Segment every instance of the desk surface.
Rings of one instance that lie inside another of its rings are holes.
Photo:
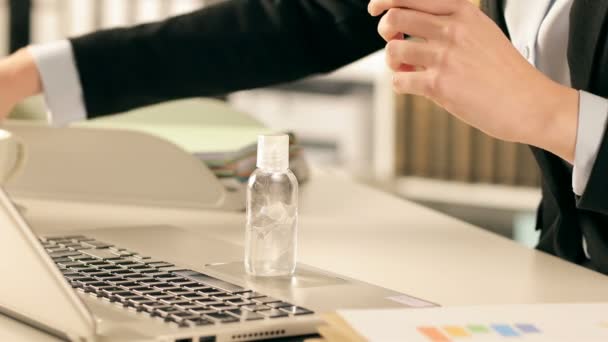
[[[443,305],[460,305],[565,302],[608,301],[608,277],[519,245],[509,240],[391,195],[334,176],[318,176],[301,188],[300,247],[300,262],[433,301]],[[239,213],[84,204],[21,199],[17,201],[27,207],[27,219],[38,232],[72,229],[91,229],[102,227],[155,224],[171,224],[241,245],[243,241],[244,215]],[[15,329],[4,329],[6,322],[0,318],[0,339],[4,340],[17,333]]]

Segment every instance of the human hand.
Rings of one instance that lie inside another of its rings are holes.
[[[573,162],[577,127],[578,105],[578,91],[555,83],[538,71],[522,57],[495,23],[470,2],[466,0],[371,0],[368,8],[370,15],[377,16],[385,13],[378,26],[379,33],[387,42],[387,64],[395,71],[393,88],[399,93],[421,95],[429,98],[463,121],[499,139],[530,144],[550,151],[568,161]],[[421,39],[415,40],[403,40],[404,34]]]
[[[32,96],[41,92],[41,83],[39,74],[33,58],[27,50],[23,49],[6,58],[0,60],[0,121],[6,119],[13,107],[26,98]]]

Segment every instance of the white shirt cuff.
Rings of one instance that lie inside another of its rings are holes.
[[[580,90],[579,94],[580,100],[575,155],[572,183],[573,189],[575,194],[582,196],[584,192],[591,174],[597,155],[603,139],[608,117],[608,99],[603,98]]]
[[[82,87],[80,81],[71,44],[67,39],[55,42],[46,44],[30,46],[29,51],[32,55],[36,64],[41,77],[47,108],[47,118],[50,124],[54,126],[64,126],[72,122],[84,120],[88,117],[84,103]]]

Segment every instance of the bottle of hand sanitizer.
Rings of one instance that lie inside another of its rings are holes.
[[[245,248],[245,267],[247,274],[255,276],[289,276],[294,273],[296,265],[297,241],[298,206],[298,183],[296,177],[289,169],[289,135],[264,135],[258,137],[257,169],[251,176],[248,183],[247,196],[247,218]]]

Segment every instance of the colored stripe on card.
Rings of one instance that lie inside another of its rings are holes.
[[[516,337],[521,335],[510,326],[509,325],[497,324],[493,324],[495,325],[491,325],[492,329],[493,329],[499,334],[505,337]]]
[[[540,333],[541,331],[535,326],[531,324],[515,324],[515,327],[521,331],[522,332],[527,334],[530,333]]]
[[[480,333],[487,333],[490,331],[486,326],[482,325],[468,325],[467,327],[470,332],[475,334]]]
[[[467,337],[471,336],[463,327],[457,326],[443,326],[443,329],[449,336],[454,337]]]
[[[423,335],[433,342],[450,342],[450,340],[439,330],[433,327],[418,327],[417,330]]]

